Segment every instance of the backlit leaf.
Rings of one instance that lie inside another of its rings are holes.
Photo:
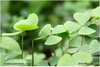
[[[14,27],[14,29],[23,31],[28,30],[33,30],[38,28],[37,23],[38,25],[38,16],[34,13],[33,13],[29,15],[27,19],[25,19],[21,20],[16,23],[15,23],[13,27]]]
[[[28,22],[33,25],[37,26],[38,22],[38,16],[34,13],[30,14],[29,14],[28,18]]]

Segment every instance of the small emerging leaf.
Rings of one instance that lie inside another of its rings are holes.
[[[28,24],[23,22],[22,24],[22,21],[20,21],[14,25],[14,29],[23,31],[28,30],[34,30],[38,28],[38,26]]]

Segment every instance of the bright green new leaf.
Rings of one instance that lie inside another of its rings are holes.
[[[30,22],[30,24],[37,26],[38,22],[38,16],[34,13],[30,14],[29,14],[28,18],[28,22]]]
[[[68,21],[64,23],[64,25],[65,29],[69,31],[69,33],[72,33],[77,31],[81,26],[80,24],[70,21]]]
[[[50,61],[50,66],[55,66],[57,63],[59,59],[59,57],[54,56],[50,58],[49,63]]]
[[[39,33],[39,36],[46,36],[50,35],[51,31],[51,25],[50,24],[46,24],[41,30]]]
[[[93,15],[97,17],[100,17],[100,6],[98,6],[98,7],[92,10]]]
[[[2,37],[2,41],[0,43],[0,47],[6,49],[16,51],[21,51],[19,44],[13,39],[9,37]]]
[[[73,60],[70,54],[66,54],[62,56],[59,60],[57,64],[57,66],[72,66],[76,65]]]
[[[27,19],[21,20],[16,23],[15,23],[13,27],[14,27],[14,29],[23,31],[28,30],[33,30],[38,28],[37,23],[38,25],[38,16],[34,13],[33,13],[29,15]]]
[[[85,26],[81,27],[81,28],[78,32],[78,34],[83,35],[89,35],[96,32],[95,30]]]
[[[91,18],[89,16],[84,13],[75,13],[73,16],[76,21],[77,21],[82,25],[83,25]]]
[[[66,31],[63,25],[57,25],[57,27],[56,25],[52,31],[52,34],[57,34],[61,33],[66,32]]]
[[[5,62],[5,66],[6,64],[7,63],[11,63],[6,65],[10,66],[23,66],[27,65],[27,64],[26,60],[22,59],[11,59],[13,60],[9,60]]]
[[[19,32],[9,33],[2,33],[2,36],[12,36],[20,34],[22,31],[17,31]]]
[[[85,52],[78,52],[72,55],[73,60],[74,58],[75,63],[76,63],[80,64],[78,65],[86,63],[88,64],[91,63],[93,59],[92,58],[92,57],[89,53]]]
[[[56,44],[62,40],[62,38],[58,36],[54,35],[50,35],[52,36],[49,36],[45,43],[45,45],[52,45]]]
[[[98,41],[96,40],[92,40],[92,41],[89,46],[89,51],[90,53],[94,53],[100,50],[99,47],[100,49],[100,45]]]

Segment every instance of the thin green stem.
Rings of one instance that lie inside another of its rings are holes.
[[[64,56],[63,46],[64,45],[60,42],[62,53]]]
[[[34,66],[34,40],[32,40],[32,66]]]
[[[22,33],[22,55],[21,56],[23,60],[23,52],[24,40],[24,30]]]

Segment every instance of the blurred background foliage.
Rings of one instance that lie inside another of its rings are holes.
[[[88,12],[89,10],[94,8],[98,6],[99,4],[99,0],[64,0],[60,1],[60,0],[58,1],[54,0],[56,1],[51,1],[47,0],[43,1],[39,0],[35,1],[34,0],[32,1],[24,0],[16,1],[8,0],[4,1],[2,0],[1,3],[1,18],[2,28],[1,26],[2,31],[1,31],[2,33],[7,32],[5,33],[13,32],[17,31],[13,29],[14,22],[15,24],[17,21],[27,17],[30,13],[36,13],[39,17],[39,28],[38,30],[30,31],[26,31],[24,35],[25,36],[24,41],[24,49],[28,55],[29,54],[30,54],[32,50],[31,49],[31,39],[37,38],[38,36],[38,34],[40,30],[45,24],[50,23],[52,26],[53,27],[57,25],[58,24],[62,24],[66,21],[69,20],[73,20],[74,22],[73,15],[76,12],[82,12],[86,11]],[[43,53],[45,54],[47,58],[51,56],[52,52],[51,54],[52,50],[51,47],[47,46],[44,45],[44,40],[37,40],[39,41],[35,41],[35,49],[34,47],[35,52],[39,53]],[[14,39],[17,40],[18,43],[21,44],[21,34],[17,36],[13,36]],[[59,50],[59,49],[60,48],[56,49]],[[58,53],[59,55],[59,52]]]

